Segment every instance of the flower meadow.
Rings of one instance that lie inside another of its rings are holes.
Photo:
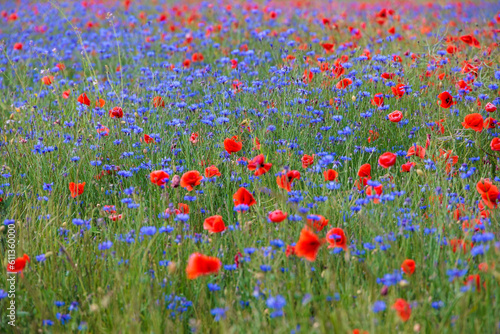
[[[500,109],[500,4],[496,2],[284,1],[119,1],[105,0],[32,2],[23,0],[1,4],[0,45],[0,241],[2,273],[0,280],[0,333],[207,333],[500,333],[500,312],[500,188]],[[7,316],[14,300],[14,322]]]

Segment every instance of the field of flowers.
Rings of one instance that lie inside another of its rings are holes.
[[[41,1],[4,1],[0,7],[0,265],[0,333],[190,333],[500,333],[500,189],[500,143],[497,119],[500,111],[500,2],[350,1],[179,1],[175,3],[131,0]]]

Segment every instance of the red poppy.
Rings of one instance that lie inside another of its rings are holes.
[[[42,79],[42,83],[45,85],[51,85],[53,83],[54,77],[55,76],[44,76]]]
[[[488,112],[493,112],[497,110],[497,107],[493,104],[490,102],[486,104],[485,109]]]
[[[314,155],[312,156],[310,156],[306,154],[301,158],[302,164],[302,166],[304,169],[310,166],[314,163]]]
[[[15,43],[13,47],[15,51],[16,50],[22,50],[23,48],[23,44],[21,43]]]
[[[339,89],[344,89],[350,85],[352,84],[352,80],[348,78],[346,78],[341,80],[336,84],[336,88]]]
[[[367,164],[362,165],[358,171],[358,176],[361,177],[371,177],[371,165],[367,163]]]
[[[286,251],[285,253],[286,257],[289,257],[291,255],[295,255],[295,246],[287,245]]]
[[[295,254],[299,257],[303,257],[309,261],[313,262],[316,258],[319,249],[324,241],[319,239],[319,237],[308,228],[303,228],[300,235],[299,239],[294,248]]]
[[[334,170],[330,169],[327,170],[323,172],[323,173],[325,181],[336,181],[338,176],[338,172]]]
[[[385,72],[381,74],[381,76],[383,79],[392,80],[395,76],[395,74],[393,73],[389,73]]]
[[[487,192],[482,194],[481,195],[482,198],[484,203],[491,209],[495,208],[497,207],[498,197],[500,193],[495,185],[491,185]]]
[[[476,48],[480,48],[481,47],[479,42],[474,36],[470,35],[462,35],[464,36],[460,36],[460,40],[467,44],[468,45]]]
[[[14,260],[14,263],[7,263],[7,272],[20,273],[22,274],[27,262],[29,263],[30,261],[30,257],[26,254],[24,254],[23,257],[19,257]]]
[[[414,273],[415,269],[415,261],[411,259],[408,259],[404,260],[401,266],[401,268],[405,274],[411,275]]]
[[[122,118],[123,116],[123,112],[122,108],[117,106],[110,110],[109,111],[109,116],[112,118]]]
[[[333,51],[334,45],[333,43],[322,43],[321,45],[326,52],[330,52]]]
[[[98,134],[101,136],[108,136],[109,134],[109,128],[106,127],[101,125],[97,130]]]
[[[204,220],[203,228],[211,233],[218,233],[222,232],[226,230],[226,227],[223,220],[221,216],[217,215],[216,215],[209,217]]]
[[[68,99],[70,95],[71,91],[69,90],[65,90],[67,91],[63,91],[62,96],[64,99]]]
[[[423,147],[419,145],[412,145],[408,151],[407,153],[407,157],[411,156],[415,156],[414,155],[420,158],[420,159],[424,159],[426,153],[426,149]]]
[[[394,95],[398,98],[399,98],[403,97],[406,91],[405,90],[405,85],[403,84],[398,84],[394,87],[391,87],[391,89]]]
[[[213,165],[208,167],[205,170],[205,175],[208,179],[209,178],[216,176],[221,176],[221,174],[219,170],[216,166]]]
[[[160,107],[164,107],[165,105],[165,103],[161,96],[157,96],[153,98],[152,102],[154,107],[156,108]]]
[[[410,318],[411,314],[411,308],[409,304],[403,299],[397,299],[395,303],[393,304],[392,309],[393,309],[397,312],[399,317],[405,322]]]
[[[263,154],[260,154],[249,161],[247,166],[249,170],[254,171],[255,171],[254,174],[255,176],[259,176],[264,174],[268,172],[272,166],[272,164],[270,163],[265,163],[265,158]]]
[[[402,165],[402,172],[410,172],[411,170],[416,164],[415,162],[408,162]]]
[[[323,230],[324,227],[328,225],[329,222],[330,221],[321,215],[311,215],[315,217],[311,218],[308,218],[307,221],[308,226],[313,228],[317,231],[319,232],[319,231]]]
[[[84,104],[88,106],[90,106],[90,101],[86,94],[87,93],[84,93],[80,95],[77,100],[80,104]]]
[[[481,279],[479,274],[475,274],[473,275],[469,275],[464,282],[464,285],[475,285],[477,291],[480,292],[481,290]],[[486,288],[486,286],[484,282],[483,284],[483,288]]]
[[[476,184],[476,188],[479,193],[481,195],[488,192],[490,189],[492,185],[490,179],[482,179]]]
[[[274,211],[269,213],[268,217],[269,221],[276,223],[279,223],[283,221],[287,218],[287,213],[285,213],[280,210],[276,210]]]
[[[344,229],[338,228],[331,228],[326,235],[326,241],[329,243],[328,248],[343,248],[345,251],[347,248],[347,239],[343,230]]]
[[[251,206],[257,203],[254,197],[253,196],[246,188],[240,187],[237,192],[233,195],[233,198],[235,206],[237,206],[241,204],[244,204],[248,206]]]
[[[189,214],[190,210],[188,205],[183,203],[178,203],[178,209],[180,213]]]
[[[237,142],[238,138],[237,136],[233,136],[232,138],[228,138],[224,140],[224,147],[226,151],[230,154],[240,151],[242,148],[242,142]]]
[[[397,110],[388,115],[389,122],[390,121],[396,123],[400,122],[402,120],[403,116],[402,112]]]
[[[372,100],[371,98],[371,104],[379,107],[383,105],[384,103],[384,97],[382,93],[377,93]]]
[[[381,197],[379,196],[382,195],[383,189],[383,185],[381,185],[374,187],[370,186],[366,188],[365,192],[367,196],[373,196],[373,202],[376,204],[380,203],[380,199],[377,197]]]
[[[189,171],[183,174],[181,178],[180,185],[181,187],[185,188],[189,191],[192,191],[194,187],[200,184],[203,178],[198,171],[194,170],[195,171]]]
[[[450,93],[445,91],[446,92],[443,92],[438,95],[438,99],[439,99],[441,103],[439,104],[440,106],[441,107],[447,109],[451,106],[455,104],[453,100],[453,98]],[[439,103],[439,101],[437,102]]]
[[[95,102],[96,107],[101,108],[103,108],[105,105],[105,100],[100,98],[96,101],[96,104]]]
[[[482,132],[484,124],[482,115],[478,113],[473,113],[466,116],[465,117],[464,122],[462,122],[463,127],[466,129],[470,128],[477,132]]]
[[[154,184],[158,185],[159,186],[164,186],[169,179],[169,174],[162,170],[157,170],[150,173],[150,181]]]
[[[154,138],[153,138],[147,134],[145,134],[143,138],[144,142],[148,144],[150,143],[154,143],[155,142]]]
[[[491,150],[496,151],[500,151],[500,139],[498,137],[494,137],[496,138],[493,138],[490,144],[490,146]]]
[[[379,157],[378,161],[379,165],[386,169],[394,165],[397,157],[396,154],[390,152],[386,152]]]
[[[75,198],[76,197],[80,195],[84,192],[85,182],[81,183],[77,183],[71,182],[69,184],[69,189],[71,193],[71,197]]]
[[[190,255],[186,269],[188,279],[194,279],[201,276],[206,275],[215,274],[219,272],[221,267],[221,262],[218,258],[214,257],[210,257],[199,253],[194,253]]]
[[[280,176],[278,176],[276,180],[278,187],[285,189],[288,191],[292,191],[291,190],[292,183],[294,179],[300,180],[301,175],[299,174],[301,173],[295,170],[292,170],[287,172],[283,171]]]
[[[190,67],[191,61],[190,59],[185,59],[182,64],[184,66],[182,67],[188,68]]]
[[[199,134],[196,132],[194,133],[192,133],[189,140],[190,140],[191,143],[196,144],[198,141]]]
[[[466,254],[471,249],[473,245],[471,241],[467,242],[463,240],[459,239],[451,239],[449,244],[452,246],[452,252],[455,253],[459,247],[462,248],[463,253]]]

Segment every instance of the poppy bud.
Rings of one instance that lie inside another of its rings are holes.
[[[405,280],[401,280],[399,283],[399,284],[401,287],[405,287],[409,285],[409,282]]]
[[[355,102],[356,101],[356,97],[354,94],[352,97],[352,101]]]
[[[62,227],[66,227],[67,223],[65,222],[63,222]]]
[[[417,169],[416,171],[419,176],[423,176],[424,174],[422,170],[421,169]]]
[[[175,261],[174,263],[173,261],[169,263],[168,268],[169,273],[171,274],[175,273],[176,269],[177,269],[177,265]]]
[[[180,183],[180,179],[181,179],[179,175],[174,175],[171,182],[171,186],[172,188],[176,188],[179,187]]]
[[[0,233],[4,231],[5,229],[5,225],[1,225],[3,226],[0,226]]]

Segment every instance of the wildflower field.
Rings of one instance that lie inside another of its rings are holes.
[[[448,2],[398,1],[180,1],[174,2],[135,0],[33,1],[4,1],[0,6],[0,264],[0,333],[459,333],[500,333],[500,189],[500,143],[497,119],[500,111],[500,3],[493,1]]]

